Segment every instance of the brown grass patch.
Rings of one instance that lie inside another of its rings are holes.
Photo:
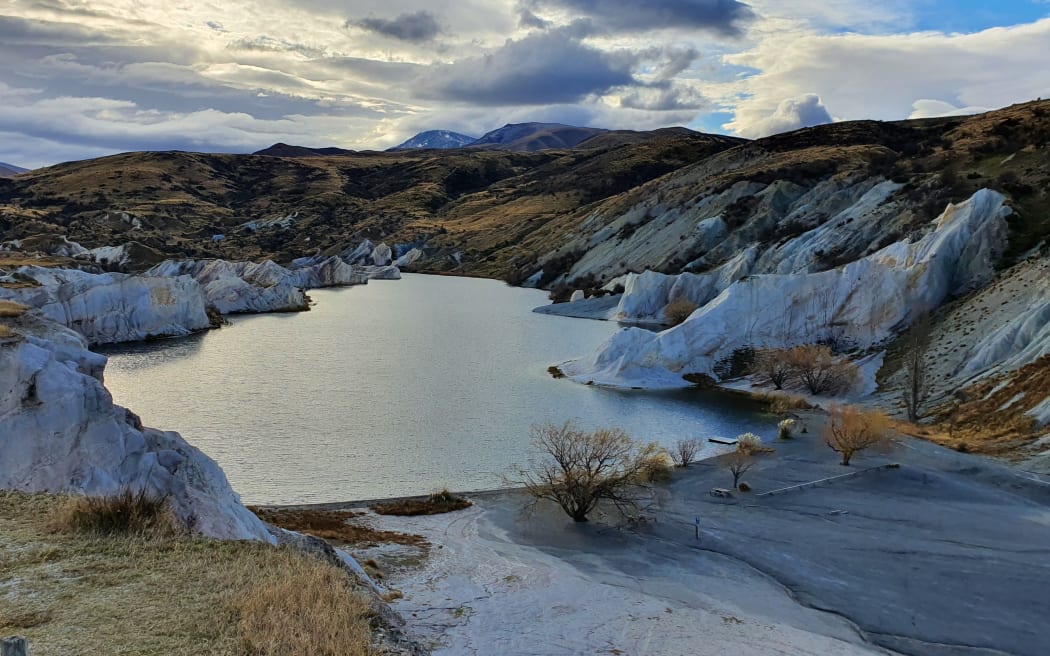
[[[169,536],[120,534],[105,537],[95,533],[51,531],[50,519],[70,501],[63,496],[0,493],[0,580],[5,582],[4,594],[0,594],[0,635],[25,635],[32,653],[65,656],[97,654],[188,656],[290,656],[294,654],[361,656],[372,654],[369,599],[354,589],[355,581],[349,574],[312,556],[255,542],[224,542],[185,535]]]
[[[233,609],[239,616],[237,631],[246,654],[341,656],[366,656],[374,653],[371,647],[370,604],[368,599],[355,592],[346,573],[318,560],[305,558],[292,552],[282,552],[276,567],[265,575],[250,589],[233,600]]]
[[[136,491],[126,487],[113,495],[99,496],[72,497],[52,515],[50,525],[53,530],[91,533],[106,536],[118,535],[159,536],[172,536],[186,531],[173,513],[166,499],[153,496],[143,490]]]
[[[22,316],[28,311],[28,307],[19,303],[7,300],[0,299],[0,318],[17,318]]]
[[[410,516],[442,514],[471,507],[473,503],[464,498],[456,496],[447,490],[443,490],[421,499],[406,499],[373,505],[372,510],[378,514],[385,515]]]
[[[285,509],[250,507],[252,511],[264,521],[285,529],[308,534],[334,543],[361,546],[371,546],[388,543],[428,548],[429,544],[423,536],[375,529],[366,525],[350,522],[361,515],[350,511],[310,509]]]
[[[6,325],[0,323],[0,339],[4,339],[14,337],[17,335]]]
[[[697,304],[690,300],[685,298],[680,298],[672,301],[665,307],[663,312],[666,322],[673,326],[681,324],[698,308]]]
[[[988,379],[966,389],[964,401],[943,405],[934,411],[935,424],[928,426],[901,422],[896,426],[901,432],[962,451],[1007,457],[1016,455],[1042,433],[1036,429],[1034,418],[1024,413],[1050,395],[1050,355],[1046,355],[1010,374],[1008,379],[1002,376]],[[994,389],[1005,381],[1009,381],[999,389]],[[1023,393],[1021,398],[1014,398]]]

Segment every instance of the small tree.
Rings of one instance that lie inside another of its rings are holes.
[[[904,337],[904,381],[903,394],[908,420],[914,422],[919,419],[921,405],[925,400],[928,394],[926,355],[929,346],[932,329],[932,322],[929,315],[924,314],[914,323]]]
[[[831,449],[841,455],[841,465],[848,466],[854,454],[869,448],[887,444],[889,440],[888,433],[890,426],[889,418],[881,411],[866,410],[852,406],[833,406],[830,409],[828,422],[825,428],[824,440]]]
[[[801,345],[787,350],[784,355],[793,374],[810,393],[816,395],[828,393],[832,394],[845,392],[855,386],[859,375],[857,367],[850,362],[837,359],[829,347],[822,345]]]
[[[555,503],[576,522],[584,522],[601,501],[611,502],[622,512],[637,508],[646,482],[652,479],[653,463],[664,458],[662,449],[654,443],[642,444],[634,441],[620,428],[609,428],[586,432],[569,422],[561,425],[548,424],[532,428],[533,445],[541,454],[529,469],[519,469],[517,481],[536,501],[547,500]]]
[[[785,356],[785,351],[778,349],[763,349],[756,353],[753,367],[753,371],[760,381],[770,383],[778,390],[782,390],[792,377],[793,371],[791,363]]]
[[[664,315],[666,322],[673,326],[681,324],[698,308],[697,304],[686,298],[679,298],[670,302],[664,309]]]
[[[699,440],[695,439],[683,439],[677,441],[670,452],[670,456],[673,463],[676,467],[687,467],[691,464],[696,461],[696,457],[701,448],[701,444]]]
[[[733,489],[738,489],[740,478],[754,466],[754,459],[749,453],[737,450],[725,456],[725,467],[733,475]]]

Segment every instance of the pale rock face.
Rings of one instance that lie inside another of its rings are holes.
[[[394,262],[394,266],[401,268],[409,266],[413,264],[423,257],[424,254],[422,250],[417,248],[413,248],[400,257]]]
[[[45,316],[80,333],[92,344],[142,340],[149,337],[170,336],[183,336],[209,327],[204,294],[196,281],[186,276],[165,277],[128,275],[114,273],[94,274],[72,269],[53,269],[37,267],[22,267],[15,272],[19,277],[36,281],[40,286],[11,289],[0,288],[0,297],[16,301],[41,310]]]
[[[576,302],[585,300],[586,296],[584,290],[575,290],[572,294],[570,298],[570,302]]]
[[[681,376],[686,373],[714,374],[714,365],[740,347],[782,347],[831,339],[864,348],[881,344],[924,312],[934,309],[951,295],[964,293],[988,283],[994,275],[993,267],[1006,236],[1005,218],[1010,212],[1000,194],[984,189],[962,204],[950,207],[935,221],[933,231],[915,243],[898,242],[836,270],[813,273],[754,275],[732,283],[680,325],[657,334],[632,327],[614,335],[590,357],[568,363],[561,368],[576,380],[617,385],[630,384],[654,387],[684,386]],[[653,276],[646,284],[657,301],[649,303],[654,308],[667,299],[669,281]]]
[[[360,267],[360,271],[370,280],[399,280],[401,277],[400,270],[395,266],[380,266],[372,267],[367,266]]]
[[[376,266],[385,266],[390,264],[392,259],[392,251],[384,242],[374,248],[370,256],[371,263]]]
[[[83,338],[70,330],[45,321],[22,340],[0,344],[0,488],[19,491],[88,494],[110,494],[128,486],[168,497],[176,514],[194,530],[210,537],[273,541],[264,524],[241,504],[219,466],[177,434],[142,427],[137,417],[113,403],[101,380],[106,358],[89,352]]]

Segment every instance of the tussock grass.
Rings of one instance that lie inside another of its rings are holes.
[[[746,433],[737,437],[737,451],[748,456],[771,453],[775,452],[775,449],[764,444],[759,436],[752,433]]]
[[[113,495],[99,496],[72,497],[52,515],[50,525],[53,530],[92,533],[107,536],[117,535],[170,536],[185,532],[185,528],[174,515],[166,498],[156,497],[143,490],[136,491],[126,487]]]
[[[670,302],[664,309],[663,314],[668,324],[675,326],[682,323],[698,308],[697,304],[686,298],[680,298]]]
[[[26,306],[16,302],[0,299],[0,318],[17,318],[22,316],[29,308]]]
[[[314,656],[368,656],[374,653],[371,647],[370,603],[367,598],[354,592],[345,573],[316,559],[309,559],[288,551],[281,551],[276,558],[275,567],[263,575],[252,587],[235,598],[232,605],[239,618],[236,630],[245,653],[284,656],[307,654]]]
[[[372,510],[378,514],[385,515],[412,516],[442,514],[471,507],[472,503],[468,500],[454,495],[446,489],[422,499],[407,499],[372,505]]]
[[[49,522],[70,500],[58,496],[0,493],[0,581],[5,581],[4,594],[0,594],[0,635],[22,634],[29,639],[31,653],[64,656],[99,654],[187,656],[289,656],[296,654],[359,656],[372,654],[369,600],[353,590],[354,580],[342,570],[309,555],[254,542],[223,542],[187,536],[53,532]]]

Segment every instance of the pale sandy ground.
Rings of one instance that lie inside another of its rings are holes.
[[[809,433],[775,444],[777,451],[745,476],[755,491],[727,501],[710,497],[711,487],[726,487],[732,480],[716,459],[696,464],[661,486],[653,523],[627,530],[598,521],[578,526],[553,508],[523,517],[520,492],[468,494],[477,505],[451,514],[414,518],[371,516],[370,521],[385,529],[423,534],[434,543],[430,558],[421,562],[390,546],[356,554],[362,559],[375,557],[389,574],[384,583],[405,593],[395,606],[408,622],[408,629],[444,655],[524,655],[617,654],[634,656],[681,655],[812,655],[905,653],[926,656],[1044,656],[1050,637],[1050,486],[1047,479],[985,459],[905,438],[889,453],[862,453],[849,470],[840,466],[813,426]],[[800,491],[761,497],[758,493],[891,463],[900,465]],[[700,516],[703,536],[696,541],[692,521]]]
[[[646,571],[632,577],[604,564],[600,554],[576,554],[588,563],[582,567],[537,547],[515,543],[507,533],[487,519],[487,514],[507,512],[508,500],[484,496],[474,508],[447,515],[413,518],[375,518],[381,527],[423,534],[435,544],[430,561],[421,569],[404,569],[386,581],[406,596],[393,605],[408,620],[410,632],[435,646],[435,655],[567,655],[571,654],[678,655],[836,655],[889,653],[864,644],[850,623],[827,613],[806,609],[792,601],[784,588],[768,578],[710,554],[684,549],[677,560],[663,560],[658,572]],[[617,535],[596,536],[593,527],[585,527],[585,537],[618,542]],[[576,530],[553,517],[566,531]]]

